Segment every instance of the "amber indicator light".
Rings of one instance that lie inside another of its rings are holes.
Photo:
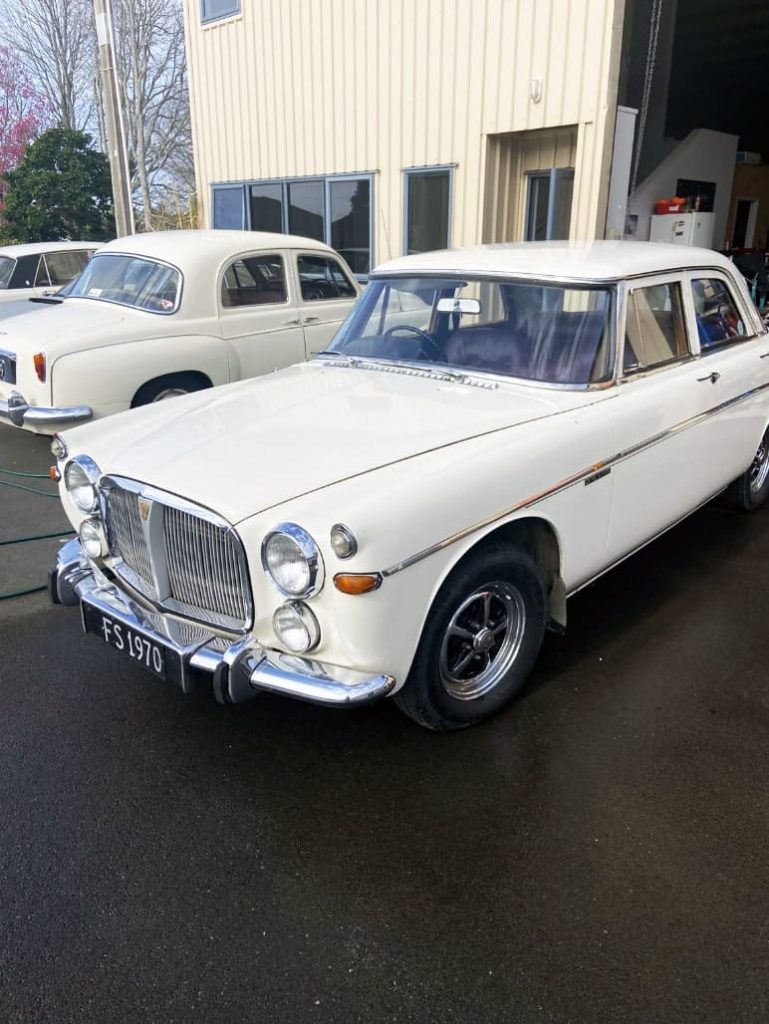
[[[379,573],[367,574],[347,574],[341,573],[334,576],[334,585],[340,592],[352,595],[359,595],[367,593],[377,589],[381,586],[382,581],[382,577]]]
[[[46,359],[44,353],[36,353],[33,357],[33,361],[36,374],[38,378],[41,382],[44,382],[46,378]]]

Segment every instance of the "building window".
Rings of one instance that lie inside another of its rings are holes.
[[[204,23],[214,21],[240,13],[240,0],[201,0],[201,19]]]
[[[216,186],[213,191],[213,224],[214,228],[242,230],[245,226],[244,196],[242,186]]]
[[[373,250],[372,175],[336,175],[323,178],[302,178],[213,186],[212,223],[214,228],[244,228],[256,231],[297,234],[324,242],[341,253],[356,276],[363,277],[371,270]]]
[[[449,244],[452,168],[432,168],[424,170],[409,170],[405,172],[405,253],[410,254],[447,248]]]
[[[526,214],[526,232],[525,237],[527,241],[558,240],[569,239],[574,177],[574,168],[553,168],[547,171],[538,171],[528,174],[528,188]]]

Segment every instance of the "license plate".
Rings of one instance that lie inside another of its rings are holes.
[[[178,676],[180,665],[176,665],[180,660],[176,652],[168,649],[122,622],[86,604],[83,609],[86,632],[98,636],[111,647],[123,653],[159,678],[166,680],[169,676],[169,660],[174,661],[172,676]]]

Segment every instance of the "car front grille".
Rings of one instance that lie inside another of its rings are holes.
[[[181,501],[172,495],[122,478],[107,477],[103,482],[107,528],[114,570],[141,593],[163,608],[195,621],[240,633],[249,627],[252,617],[251,594],[245,554],[240,539],[230,524],[206,510]]]

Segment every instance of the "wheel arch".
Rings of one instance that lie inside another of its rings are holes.
[[[131,408],[134,408],[137,398],[145,388],[155,385],[171,385],[181,379],[188,381],[192,379],[201,384],[202,388],[214,387],[214,384],[209,375],[199,370],[191,369],[174,371],[164,374],[160,374],[145,381],[136,389],[131,399]]]

